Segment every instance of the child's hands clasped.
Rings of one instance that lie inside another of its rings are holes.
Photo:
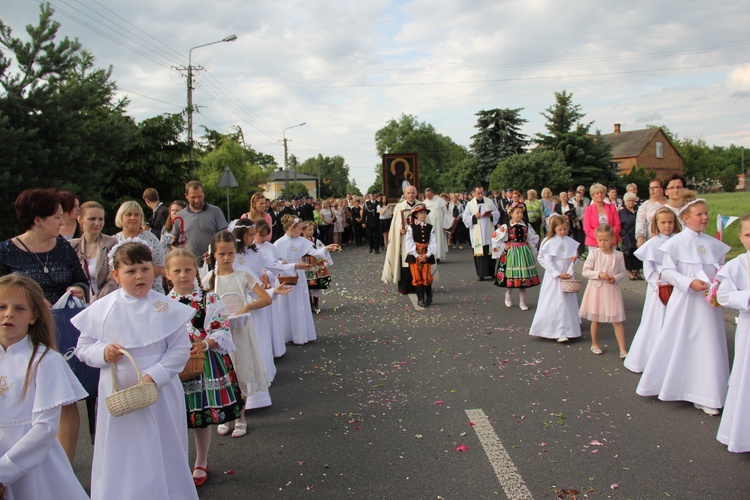
[[[571,275],[566,273],[563,273],[558,276],[559,280],[560,279],[566,280],[571,279]]]
[[[598,275],[599,279],[610,282],[609,281],[610,279],[610,276],[606,273],[602,271],[600,271]]]

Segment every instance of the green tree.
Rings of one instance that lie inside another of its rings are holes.
[[[498,166],[490,176],[489,189],[498,190],[506,186],[511,186],[523,192],[533,188],[540,193],[542,188],[548,187],[554,192],[566,190],[573,185],[572,180],[571,168],[566,164],[564,156],[560,151],[542,149],[531,152],[513,155],[500,162]]]
[[[419,182],[420,188],[431,187],[437,191],[442,190],[441,182],[442,174],[448,171],[451,165],[451,161],[455,161],[455,154],[460,148],[451,139],[436,132],[433,126],[424,122],[419,122],[415,116],[402,114],[399,120],[392,119],[382,128],[375,133],[375,142],[378,155],[382,155],[386,153],[418,153]],[[377,190],[382,192],[382,164],[377,166],[376,173],[381,180]]]
[[[350,190],[351,184],[349,178],[349,167],[347,166],[344,158],[338,155],[331,157],[325,157],[320,154],[316,157],[312,157],[304,161],[298,165],[297,170],[300,173],[318,177],[320,180],[320,189],[319,198],[327,198],[331,196],[338,197],[344,197]]]
[[[628,184],[633,183],[637,185],[640,197],[645,199],[648,197],[650,181],[657,177],[656,173],[652,170],[647,169],[644,167],[635,166],[630,172],[622,177],[623,183]]]
[[[585,123],[581,121],[585,116],[581,111],[581,106],[573,103],[572,94],[564,90],[555,93],[556,103],[541,114],[547,119],[545,126],[548,134],[537,134],[537,143],[544,148],[560,151],[564,156],[566,164],[571,168],[572,184],[580,184],[588,186],[595,182],[599,182],[606,185],[617,183],[617,167],[611,160],[611,147],[603,140],[599,131],[594,134],[589,133],[593,122]]]
[[[500,161],[512,155],[523,153],[527,140],[525,135],[520,132],[521,127],[528,121],[520,117],[521,108],[515,109],[497,109],[481,110],[475,114],[478,118],[475,127],[478,131],[472,138],[471,149],[476,158],[473,164],[475,170],[470,177],[485,183],[489,180],[490,175],[497,167]]]
[[[260,166],[252,164],[247,158],[247,151],[235,140],[226,138],[217,147],[199,159],[200,164],[197,171],[197,177],[204,185],[204,191],[208,202],[224,208],[226,207],[226,189],[217,186],[225,167],[229,167],[238,183],[238,187],[229,189],[230,214],[235,218],[249,209],[249,202],[252,194],[260,191],[259,185],[265,183],[269,174]]]
[[[0,200],[0,216],[7,222],[14,220],[13,201],[22,189],[32,187],[53,187],[73,190],[84,199],[101,199],[103,189],[120,166],[121,157],[134,133],[135,123],[123,113],[128,101],[115,99],[116,85],[110,81],[111,70],[95,69],[92,55],[82,50],[77,40],[55,40],[60,24],[52,20],[52,11],[49,5],[41,5],[38,26],[26,26],[27,41],[14,37],[11,28],[0,21],[0,44],[4,49],[0,56],[0,156],[3,160],[0,170],[0,179],[4,187]],[[7,224],[2,231],[4,237],[16,232],[13,224]]]
[[[299,182],[289,181],[289,192],[287,193],[286,189],[281,189],[281,194],[287,199],[297,196],[308,196],[309,194],[308,190],[305,185]]]

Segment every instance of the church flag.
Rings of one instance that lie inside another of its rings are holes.
[[[721,241],[723,238],[723,230],[727,227],[739,218],[735,216],[723,216],[718,213],[716,223],[717,230],[717,234],[716,238]]]

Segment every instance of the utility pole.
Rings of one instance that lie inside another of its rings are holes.
[[[282,132],[283,136],[284,152],[284,159],[285,181],[285,197],[289,198],[289,183],[288,160],[288,154],[287,139],[285,135],[286,130],[306,125],[306,122],[302,122],[302,123],[288,127],[284,128]],[[295,177],[296,180],[296,174]]]
[[[204,70],[201,66],[193,67],[192,62],[192,51],[195,49],[225,42],[231,42],[236,40],[237,36],[233,34],[220,40],[192,47],[189,51],[189,63],[186,69],[183,67],[175,68],[180,71],[187,70],[187,116],[188,114],[187,126],[188,160],[191,166],[194,159],[193,148],[193,98],[192,94],[193,90],[193,70]]]

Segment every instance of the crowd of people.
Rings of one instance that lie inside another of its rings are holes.
[[[581,318],[591,321],[591,353],[601,356],[600,323],[612,323],[621,358],[629,370],[642,374],[637,394],[690,402],[710,416],[723,412],[718,439],[734,452],[750,451],[750,434],[746,425],[750,404],[744,385],[749,375],[747,330],[750,306],[750,215],[741,220],[740,239],[749,251],[724,266],[727,245],[704,234],[708,218],[707,202],[685,189],[685,179],[678,175],[649,183],[649,200],[640,200],[634,185],[622,196],[600,184],[559,193],[507,190],[490,195],[479,184],[469,193],[438,194],[408,186],[395,206],[376,193],[330,200],[306,198],[268,200],[261,194],[252,195],[247,213],[228,223],[220,209],[205,202],[202,183],[193,180],[185,186],[185,202],[177,200],[166,206],[151,187],[142,196],[151,213],[148,221],[139,201],[123,201],[113,219],[120,233],[104,235],[105,209],[95,201],[80,202],[73,193],[31,188],[20,193],[14,205],[22,233],[0,244],[0,485],[10,498],[52,498],[65,491],[65,498],[88,498],[71,470],[80,424],[77,401],[97,397],[91,498],[106,498],[113,490],[125,497],[197,498],[197,489],[209,479],[208,457],[213,433],[239,439],[248,432],[245,410],[272,405],[269,389],[276,374],[274,359],[285,354],[287,343],[302,344],[316,340],[313,314],[320,309],[320,290],[330,286],[331,253],[346,245],[365,246],[374,254],[385,248],[382,280],[397,284],[400,294],[415,293],[424,309],[433,303],[432,283],[439,263],[466,244],[472,249],[477,277],[505,289],[505,307],[513,307],[513,290],[518,289],[520,310],[527,310],[525,289],[542,285],[529,334],[562,342],[581,336]],[[98,372],[99,384],[86,390],[58,352],[54,316],[67,307],[79,310],[71,320],[77,334],[76,358]],[[627,277],[649,282],[640,325],[628,351],[625,341],[623,299],[618,283]],[[157,388],[157,401],[120,417],[110,412],[106,399],[140,380]],[[723,319],[718,304],[741,310],[732,378],[730,373]],[[574,264],[581,259],[587,284],[579,306]],[[191,428],[197,453],[190,473],[187,441]],[[155,479],[145,484],[137,479],[144,473]],[[145,411],[153,425],[142,425]]]

